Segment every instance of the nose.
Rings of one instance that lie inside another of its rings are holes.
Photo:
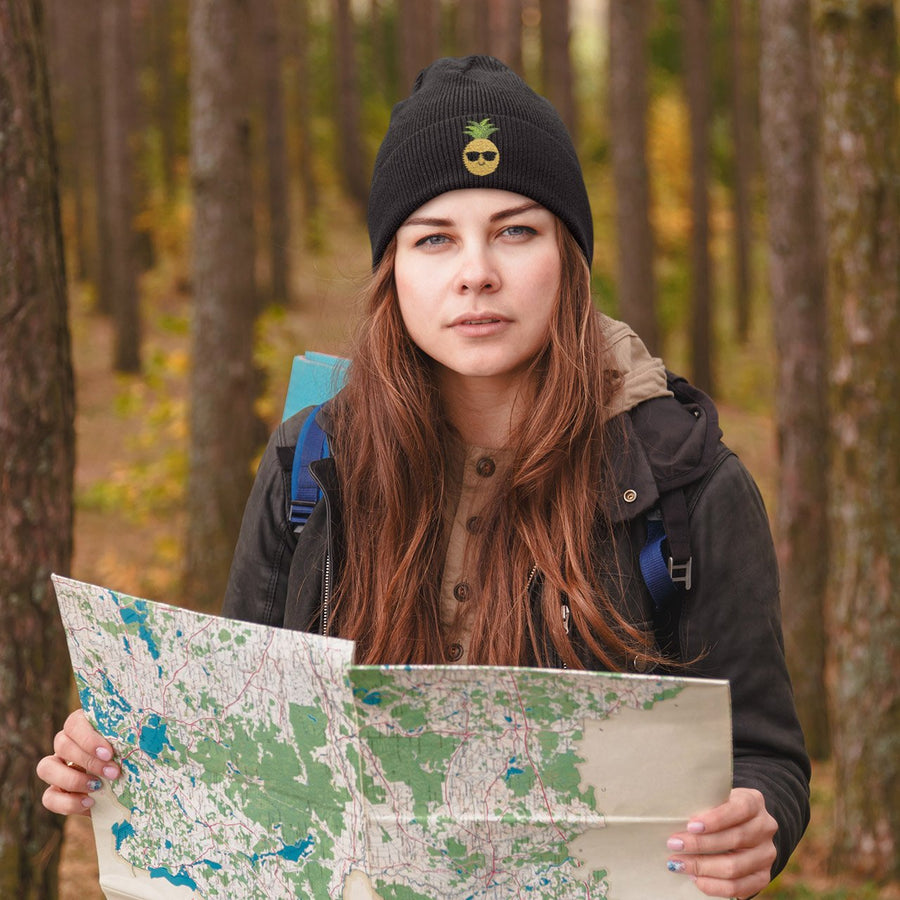
[[[498,290],[501,284],[500,274],[493,256],[486,246],[479,244],[466,247],[459,260],[459,267],[456,278],[457,290],[461,293],[479,294],[484,293],[492,293]]]

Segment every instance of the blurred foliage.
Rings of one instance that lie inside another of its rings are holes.
[[[187,403],[183,388],[189,366],[189,358],[184,348],[169,350],[149,347],[142,377],[118,376],[118,388],[112,408],[120,422],[114,432],[116,440],[124,442],[122,457],[112,459],[108,473],[78,491],[76,500],[80,508],[103,512],[117,511],[136,524],[162,518],[182,505],[187,467]]]
[[[831,870],[830,858],[835,800],[833,766],[828,763],[814,763],[811,785],[811,801],[812,813],[809,827],[797,851],[779,876],[757,896],[766,900],[900,900],[900,883],[880,885],[858,879],[848,873],[836,873]]]

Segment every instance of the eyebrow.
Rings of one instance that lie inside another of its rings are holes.
[[[542,205],[536,202],[528,202],[519,206],[499,211],[491,215],[489,219],[491,223],[510,218],[535,209],[545,209]],[[400,227],[409,226],[450,227],[454,224],[452,219],[428,217],[414,217],[406,220]]]
[[[490,221],[494,222],[519,215],[526,212],[536,209],[543,209],[542,205],[536,202],[532,201],[516,207],[500,211],[490,216]]]

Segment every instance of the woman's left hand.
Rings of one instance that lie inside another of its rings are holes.
[[[672,853],[668,864],[671,871],[683,873],[694,879],[698,888],[709,896],[731,898],[748,898],[769,884],[771,867],[777,855],[773,839],[778,827],[775,819],[767,812],[763,795],[756,789],[734,788],[725,803],[694,817],[688,822],[686,830],[672,835],[666,844]]]

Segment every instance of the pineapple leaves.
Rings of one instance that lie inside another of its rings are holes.
[[[477,122],[470,119],[463,133],[468,135],[473,139],[486,139],[499,130],[499,128],[491,124],[489,117]]]

